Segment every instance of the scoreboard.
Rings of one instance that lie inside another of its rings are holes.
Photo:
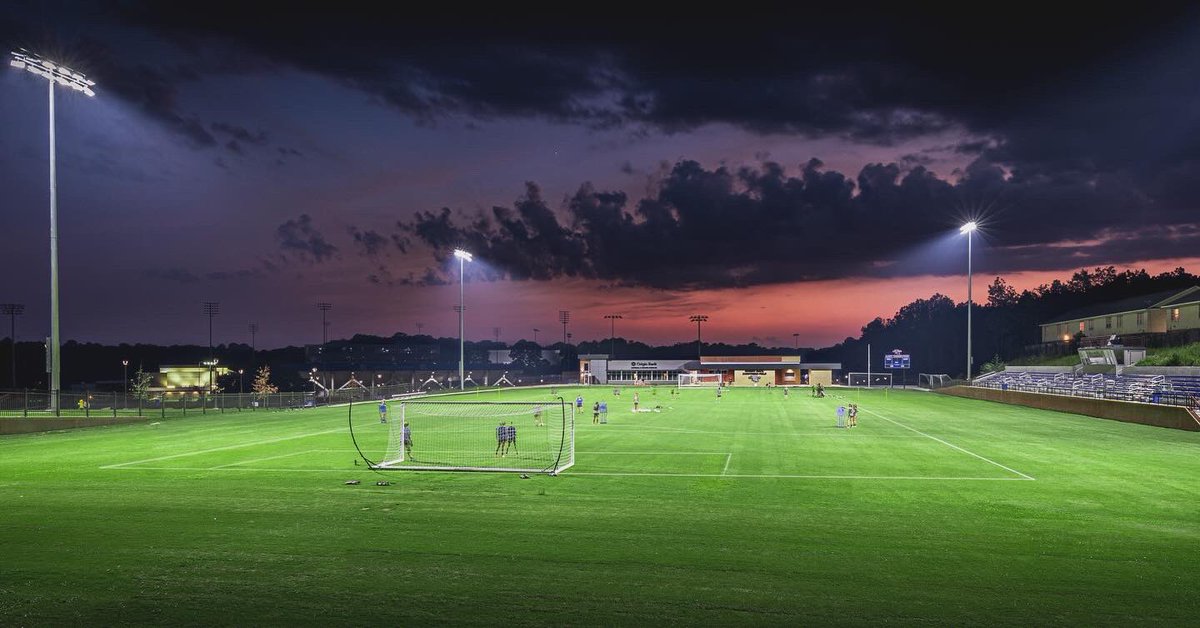
[[[911,368],[911,356],[908,354],[895,352],[884,355],[884,369],[907,369]]]

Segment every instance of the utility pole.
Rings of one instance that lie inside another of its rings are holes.
[[[567,328],[570,318],[570,312],[565,310],[559,310],[559,321],[563,324],[564,333],[563,340],[564,344],[567,344],[568,340],[568,335]]]
[[[253,322],[249,324],[248,328],[251,335],[251,343],[252,353],[251,357],[252,367],[256,362],[256,334],[259,329],[259,325]]]
[[[15,318],[19,315],[23,314],[24,304],[9,303],[4,304],[0,304],[0,313],[10,317],[11,363],[11,385],[14,390],[17,388],[16,379],[16,351],[17,343],[15,335]]]

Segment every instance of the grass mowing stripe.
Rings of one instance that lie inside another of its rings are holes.
[[[1018,475],[1027,480],[1036,480],[1033,477],[958,446],[941,439],[925,433],[896,421],[876,412],[869,410],[864,411],[883,419],[903,428],[926,437],[947,446]]]
[[[200,450],[140,460],[110,465],[101,466],[102,469],[112,469],[177,458],[255,446],[306,438],[336,433],[345,432],[345,427],[336,429],[278,438]]]

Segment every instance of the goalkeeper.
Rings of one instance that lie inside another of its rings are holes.
[[[406,457],[411,457],[412,445],[413,447],[410,425],[405,423],[402,430],[402,441]]]

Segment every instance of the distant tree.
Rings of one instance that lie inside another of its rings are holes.
[[[988,305],[991,307],[1010,307],[1016,305],[1019,300],[1018,294],[1014,288],[1006,283],[1002,277],[997,277],[988,289]]]
[[[278,387],[270,383],[271,370],[269,366],[264,365],[260,367],[254,378],[252,386],[252,392],[261,398],[267,395],[278,392]]]
[[[991,360],[982,365],[981,370],[984,373],[991,373],[1003,371],[1006,365],[1001,358],[999,354],[995,354]]]
[[[130,381],[130,390],[136,399],[145,399],[149,389],[153,382],[153,375],[139,368],[134,377]]]
[[[548,362],[542,358],[542,350],[541,346],[531,341],[525,340],[521,340],[513,345],[509,353],[513,366],[530,373],[542,371],[549,366]]]

